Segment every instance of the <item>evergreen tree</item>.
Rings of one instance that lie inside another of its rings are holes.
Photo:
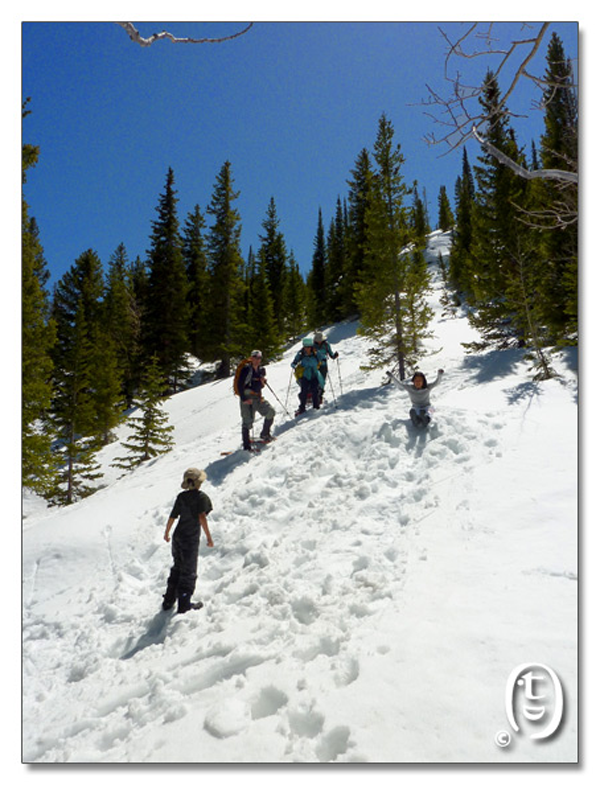
[[[420,248],[425,248],[427,244],[427,236],[431,231],[427,215],[426,204],[419,194],[417,183],[415,180],[412,191],[413,195],[413,203],[409,218],[409,224],[411,231],[413,242]]]
[[[47,417],[52,397],[51,377],[53,368],[51,353],[56,338],[54,321],[49,318],[50,307],[48,294],[45,287],[48,277],[48,272],[35,220],[28,215],[28,205],[22,197],[22,456],[22,484],[45,496],[50,493],[56,479],[56,467],[51,458],[50,448],[52,436],[49,430]],[[26,170],[37,162],[38,148],[30,145],[23,145],[23,186],[26,181]]]
[[[350,315],[357,312],[358,306],[356,299],[356,286],[362,277],[366,264],[365,257],[367,245],[367,226],[366,219],[367,209],[371,199],[371,193],[373,185],[373,172],[369,152],[364,147],[356,160],[355,167],[351,172],[352,178],[348,182],[349,187],[348,204],[348,229],[347,234],[348,260],[343,285],[345,309],[345,314]]]
[[[380,119],[374,153],[377,169],[372,180],[372,188],[366,212],[367,243],[365,251],[365,266],[355,292],[361,315],[360,333],[370,339],[370,368],[381,367],[391,361],[397,364],[401,380],[405,378],[406,356],[410,349],[405,332],[405,299],[407,295],[407,275],[409,267],[409,255],[406,250],[410,239],[403,201],[407,191],[400,171],[404,161],[399,144],[394,144],[394,130],[390,121],[383,114]]]
[[[213,224],[208,232],[207,247],[211,277],[210,324],[212,340],[212,359],[219,362],[218,376],[225,378],[231,374],[231,357],[242,357],[245,343],[245,327],[243,309],[244,292],[243,271],[243,263],[240,247],[241,226],[239,213],[232,204],[240,193],[233,191],[233,181],[230,162],[226,161],[219,173],[207,211],[213,218]]]
[[[133,310],[132,319],[135,323],[135,332],[139,335],[137,351],[133,353],[131,360],[132,364],[131,373],[132,379],[131,384],[134,394],[139,390],[146,365],[146,355],[144,350],[143,327],[147,320],[146,316],[149,285],[149,274],[148,263],[139,256],[128,266],[126,273],[127,286],[132,295],[131,306]],[[129,406],[130,400],[128,396],[127,401]]]
[[[175,444],[171,434],[175,427],[168,424],[168,413],[164,411],[162,404],[163,378],[158,357],[154,354],[143,378],[139,396],[136,403],[139,408],[139,416],[131,416],[128,421],[128,426],[133,432],[122,446],[130,453],[126,457],[116,459],[112,465],[118,468],[129,470],[134,469],[142,463],[170,451]]]
[[[140,309],[136,301],[130,266],[125,247],[122,243],[116,249],[109,262],[104,303],[106,330],[115,348],[117,368],[117,373],[122,381],[122,396],[128,406],[132,403],[135,391],[139,382],[139,360],[141,352],[141,332]]]
[[[473,213],[475,193],[474,180],[466,151],[463,147],[462,175],[457,179],[455,190],[456,218],[449,261],[449,280],[451,285],[457,292],[470,295],[472,287],[469,263],[473,236]]]
[[[287,258],[287,252],[284,238],[279,228],[279,220],[274,199],[272,196],[267,209],[267,217],[262,223],[264,234],[259,237],[261,244],[259,250],[259,257],[263,265],[272,299],[272,308],[278,332],[283,335],[285,314],[283,304],[283,295]]]
[[[185,264],[188,284],[188,293],[187,297],[189,320],[189,351],[196,357],[202,360],[209,358],[209,317],[210,275],[208,269],[208,261],[204,235],[205,221],[198,204],[193,212],[188,215],[184,224],[183,235],[183,256]]]
[[[174,172],[169,168],[164,192],[160,196],[157,208],[158,217],[152,224],[151,245],[149,253],[149,268],[148,291],[145,313],[144,337],[147,357],[155,353],[166,384],[172,391],[176,391],[186,375],[187,368],[185,354],[189,346],[188,328],[189,324],[188,285],[176,206],[178,201],[174,187]]]
[[[248,283],[248,304],[246,312],[246,320],[245,341],[243,355],[247,356],[252,349],[259,348],[265,360],[274,359],[280,351],[280,332],[276,323],[274,313],[273,299],[269,282],[267,256],[266,248],[261,245],[258,260],[254,261],[252,253],[249,261],[250,273]]]
[[[421,343],[424,338],[431,337],[432,333],[427,329],[433,316],[433,311],[427,304],[426,296],[431,286],[431,278],[425,257],[419,245],[410,252],[406,275],[405,295],[403,299],[404,321],[404,341],[409,355],[413,364],[422,353]]]
[[[312,266],[308,279],[309,295],[308,306],[309,316],[312,326],[317,327],[326,323],[327,319],[326,261],[326,251],[323,221],[321,208],[319,207],[317,232],[314,241],[314,246]]]
[[[454,224],[454,217],[448,196],[444,185],[441,185],[438,197],[438,227],[441,231],[446,232],[453,228]]]
[[[526,321],[521,318],[521,312],[525,305],[519,281],[534,280],[535,276],[519,277],[519,267],[527,258],[532,265],[535,261],[535,255],[528,253],[533,241],[531,230],[519,219],[528,205],[528,183],[484,151],[475,170],[478,185],[473,217],[473,235],[470,260],[475,308],[469,314],[469,320],[478,328],[484,339],[483,345],[493,344],[500,348],[527,343],[530,337],[523,332]],[[523,165],[524,159],[505,115],[500,109],[500,94],[496,78],[488,72],[481,101],[487,114],[496,118],[486,131],[486,138],[497,149]]]
[[[576,341],[578,317],[578,199],[577,186],[544,179],[537,184],[534,212],[543,215],[540,252],[547,259],[539,283],[541,295],[545,301],[544,318],[555,341],[571,343]],[[562,41],[554,32],[548,45],[543,101],[545,130],[540,142],[542,168],[578,171],[578,115],[577,96],[571,64],[565,54]]]
[[[82,254],[60,280],[55,289],[53,304],[53,315],[57,328],[57,341],[53,350],[54,368],[54,396],[52,402],[53,423],[59,440],[58,453],[65,461],[59,477],[63,486],[57,495],[59,501],[69,503],[89,493],[92,489],[87,483],[101,477],[94,456],[100,446],[105,424],[99,415],[97,354],[98,344],[104,341],[99,334],[99,327],[102,323],[103,276],[100,260],[91,249]]]
[[[306,302],[306,285],[292,251],[288,260],[288,270],[285,279],[283,304],[286,316],[284,323],[286,340],[293,340],[300,336],[306,329],[307,325]]]
[[[335,218],[331,221],[327,239],[326,252],[326,275],[325,286],[327,294],[327,316],[326,321],[335,322],[339,321],[347,315],[344,299],[344,281],[347,264],[346,259],[346,231],[341,198],[337,198]]]

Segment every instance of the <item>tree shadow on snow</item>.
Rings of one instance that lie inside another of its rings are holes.
[[[464,357],[463,362],[463,367],[474,374],[474,381],[477,383],[486,383],[506,377],[514,374],[517,368],[523,360],[524,351],[521,349],[505,349],[503,350],[491,351],[481,354],[469,354]]]
[[[146,632],[141,636],[137,642],[131,649],[121,656],[120,660],[129,660],[141,651],[150,646],[163,643],[166,637],[168,623],[172,614],[161,610],[151,621]]]

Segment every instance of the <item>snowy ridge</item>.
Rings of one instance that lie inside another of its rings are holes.
[[[238,405],[227,379],[179,394],[166,403],[177,444],[173,451],[126,476],[107,468],[105,489],[67,509],[25,506],[24,539],[24,760],[85,762],[313,762],[572,761],[576,759],[577,593],[576,494],[576,379],[564,356],[562,379],[533,386],[518,351],[467,357],[460,343],[471,338],[466,319],[443,317],[437,278],[431,301],[437,318],[422,369],[433,379],[438,366],[446,369],[441,384],[431,392],[436,415],[428,431],[415,431],[408,417],[408,397],[392,386],[381,386],[382,374],[359,371],[367,347],[350,322],[325,331],[340,355],[339,368],[332,361],[325,409],[289,420],[275,400],[277,441],[256,456],[220,454],[240,445]],[[216,547],[201,547],[196,595],[206,607],[180,617],[159,611],[171,557],[161,535],[184,469],[193,464],[207,470],[205,489],[215,505],[209,521]],[[502,750],[493,742],[496,732],[507,725],[503,695],[507,676],[517,664],[544,661],[559,673],[571,707],[561,735],[541,747],[524,737]],[[269,384],[292,412],[297,390],[289,375],[294,348],[267,370]],[[448,247],[448,236],[434,232],[429,249],[432,266]],[[104,450],[106,468],[121,448],[115,443]]]

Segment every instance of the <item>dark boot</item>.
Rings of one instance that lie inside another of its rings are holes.
[[[192,603],[191,600],[191,596],[188,594],[182,594],[178,599],[178,606],[177,613],[182,614],[187,612],[191,610],[195,610],[199,609],[203,607],[203,603],[199,601]]]
[[[179,578],[179,573],[177,568],[175,565],[171,570],[167,583],[166,591],[163,597],[162,609],[166,611],[172,609],[177,599],[177,589]]]
[[[272,439],[270,432],[273,423],[273,419],[265,419],[262,430],[260,436],[261,439],[266,442],[271,441]]]
[[[166,611],[171,609],[175,604],[176,598],[176,588],[174,587],[168,586],[166,591],[163,597],[162,609]]]

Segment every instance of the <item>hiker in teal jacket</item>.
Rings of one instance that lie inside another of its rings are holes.
[[[299,394],[300,406],[295,415],[301,414],[306,411],[306,405],[309,392],[312,396],[312,405],[314,409],[320,409],[320,390],[324,385],[323,378],[319,370],[319,363],[311,337],[303,339],[303,346],[296,356],[291,364],[296,372],[296,377],[300,385],[300,392]]]
[[[322,332],[316,331],[314,337],[314,345],[317,358],[319,362],[319,372],[322,374],[323,382],[320,392],[320,402],[322,402],[323,395],[328,372],[328,367],[327,362],[328,358],[337,359],[339,355],[337,351],[334,352],[330,344],[325,338]]]

